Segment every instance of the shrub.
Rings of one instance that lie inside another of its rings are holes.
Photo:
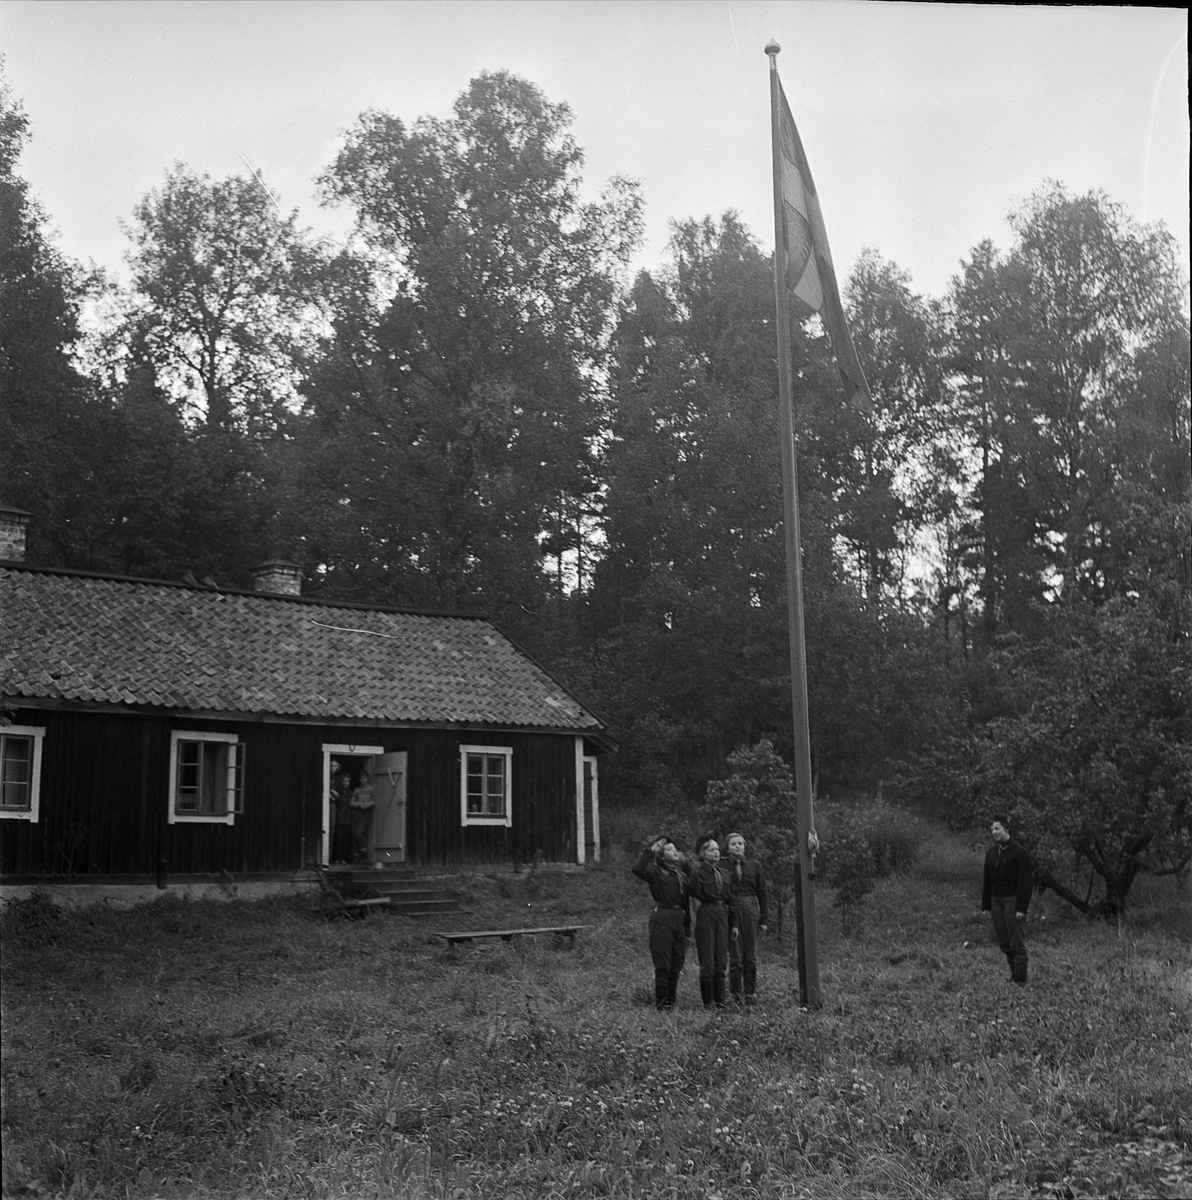
[[[1031,641],[1005,637],[987,658],[986,715],[909,766],[900,783],[906,793],[959,826],[982,827],[994,812],[1007,812],[1019,839],[1034,859],[1036,886],[1052,890],[1079,911],[1094,916],[1118,916],[1125,910],[1131,889],[1142,873],[1181,875],[1192,867],[1192,646],[1149,601],[1141,598],[1091,607],[1079,602],[1049,607],[1043,637]]]
[[[798,853],[796,804],[790,768],[764,738],[753,747],[740,749],[727,758],[733,773],[729,779],[710,781],[706,801],[698,811],[699,820],[722,841],[734,829],[747,838],[749,853],[763,862],[777,920],[776,933],[781,936],[781,914],[793,891]]]
[[[851,933],[860,929],[860,905],[881,879],[895,873],[906,873],[917,859],[918,842],[907,816],[884,802],[880,801],[861,809],[825,808],[825,818],[830,831],[821,841],[820,874],[836,892],[834,904],[842,909],[845,931]]]
[[[863,832],[857,828],[844,828],[821,847],[822,863],[821,872],[826,881],[836,892],[834,904],[842,909],[846,934],[859,929],[859,910],[862,900],[874,887],[878,878],[872,849]]]

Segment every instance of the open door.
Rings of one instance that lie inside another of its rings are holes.
[[[583,788],[585,857],[583,861],[600,862],[601,858],[600,842],[601,838],[597,767],[597,759],[593,756],[584,756],[583,761]]]
[[[407,752],[394,752],[374,756],[370,766],[375,797],[372,862],[381,865],[404,864],[406,860],[406,806]]]

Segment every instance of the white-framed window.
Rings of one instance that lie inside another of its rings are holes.
[[[513,751],[511,747],[462,745],[460,749],[461,803],[461,824],[465,826],[476,825],[511,826],[511,768]]]
[[[38,823],[42,747],[45,731],[43,727],[9,725],[0,727],[0,818],[17,819]]]
[[[182,731],[174,731],[171,737],[169,823],[216,823],[233,824],[235,815],[243,811],[243,777],[245,748],[235,734]]]

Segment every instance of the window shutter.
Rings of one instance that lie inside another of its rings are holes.
[[[239,742],[229,747],[228,788],[227,806],[230,813],[237,814],[243,813],[243,777],[246,747],[244,743]]]

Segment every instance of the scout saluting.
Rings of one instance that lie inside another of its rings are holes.
[[[654,968],[654,988],[655,1006],[660,1010],[674,1008],[679,979],[685,961],[687,940],[691,931],[688,872],[672,840],[666,837],[659,837],[645,847],[632,869],[633,873],[648,884],[655,904],[649,923],[649,946]]]

